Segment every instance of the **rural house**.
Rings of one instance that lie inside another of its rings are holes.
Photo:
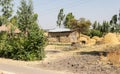
[[[48,41],[51,42],[59,42],[66,43],[73,42],[77,42],[78,33],[75,31],[65,28],[56,28],[54,29],[48,30]]]

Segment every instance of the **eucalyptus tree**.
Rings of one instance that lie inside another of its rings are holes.
[[[63,9],[60,9],[57,19],[57,26],[59,26],[60,27],[63,21],[65,16],[64,11]]]
[[[1,7],[2,17],[2,23],[5,24],[6,24],[8,20],[12,15],[13,9],[13,5],[12,1],[14,0],[0,0],[0,5],[2,8]]]
[[[93,29],[97,29],[98,25],[97,21],[95,21],[92,26]]]

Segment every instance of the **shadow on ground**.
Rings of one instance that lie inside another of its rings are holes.
[[[54,54],[59,53],[61,52],[57,50],[46,50],[46,53]]]
[[[105,57],[107,54],[107,52],[103,51],[90,51],[88,52],[76,52],[76,54],[81,55],[87,55],[100,56],[102,53]]]

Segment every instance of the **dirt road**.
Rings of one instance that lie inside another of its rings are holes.
[[[53,71],[42,70],[42,69],[40,69],[40,68],[38,69],[38,68],[27,67],[27,66],[17,66],[17,65],[12,65],[8,63],[8,64],[5,64],[5,63],[0,63],[0,69],[1,71],[6,71],[9,72],[9,74],[63,74],[63,73],[53,72]],[[7,74],[8,74],[8,73]]]

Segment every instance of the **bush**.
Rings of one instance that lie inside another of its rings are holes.
[[[42,60],[45,56],[44,48],[46,44],[46,40],[42,30],[37,31],[39,32],[34,31],[36,32],[33,31],[28,34],[30,35],[26,37],[25,35],[21,33],[22,34],[8,34],[5,32],[6,33],[2,32],[0,34],[0,57],[9,58],[19,60],[23,60],[27,61],[31,60],[29,61],[38,60]]]
[[[98,30],[94,30],[94,29],[90,31],[89,36],[91,37],[95,36],[102,37],[103,33]]]

